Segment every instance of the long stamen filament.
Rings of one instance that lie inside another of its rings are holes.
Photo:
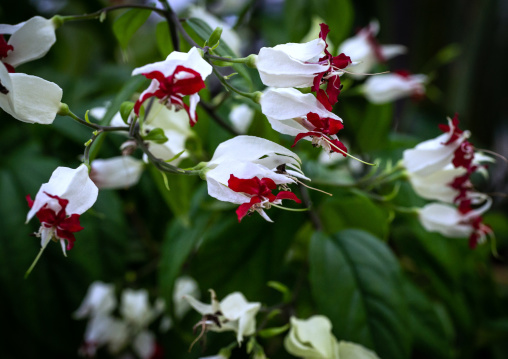
[[[333,194],[327,192],[313,187],[309,186],[295,177],[291,176],[289,177],[293,179],[294,180],[299,184],[303,185],[303,186],[316,191],[326,194],[330,196],[333,196]]]
[[[508,163],[508,159],[502,155],[493,151],[485,149],[475,149],[479,151],[488,153],[493,155],[499,158]]]
[[[324,140],[343,154],[356,160],[364,164],[372,166],[377,166],[377,164],[374,164],[363,161],[356,157],[351,155],[348,153],[344,151],[334,144],[327,138],[326,137],[322,137]]]
[[[273,203],[270,203],[271,206],[281,209],[289,211],[300,212],[302,212],[310,210],[310,208],[306,208],[300,209],[290,208],[277,205]]]
[[[345,73],[356,75],[360,75],[371,76],[377,75],[390,73],[390,71],[385,71],[377,73],[365,73],[353,72],[347,71],[344,69],[339,70]]]

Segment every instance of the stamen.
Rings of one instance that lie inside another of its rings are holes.
[[[503,161],[508,163],[508,159],[502,155],[493,151],[485,149],[482,149],[474,148],[478,151],[485,152],[493,155],[503,160]]]
[[[353,72],[347,71],[343,69],[341,69],[342,72],[355,75],[361,75],[370,76],[384,74],[390,73],[390,71],[386,71],[377,73],[363,73]]]
[[[344,151],[338,147],[325,137],[322,137],[325,141],[345,155],[354,159],[364,164],[372,166],[377,166],[377,164],[369,163],[359,159],[360,158],[355,157]]]
[[[277,205],[273,203],[270,204],[275,207],[280,209],[289,211],[300,212],[309,211],[310,209],[311,208],[306,208],[298,209],[285,207]]]
[[[313,187],[309,186],[295,177],[291,176],[287,176],[289,177],[299,184],[303,185],[303,186],[316,191],[326,194],[330,196],[333,196],[333,194],[327,192]]]

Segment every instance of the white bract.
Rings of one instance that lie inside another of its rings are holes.
[[[50,82],[38,77],[21,73],[9,73],[4,64],[0,64],[0,108],[15,118],[23,122],[32,123],[51,124],[55,118],[59,110],[62,97],[62,89],[54,83]]]
[[[190,305],[187,300],[184,299],[184,296],[188,295],[195,298],[199,298],[200,294],[198,283],[192,278],[188,276],[181,276],[176,279],[175,282],[173,294],[173,299],[174,313],[176,318],[179,319],[183,318],[186,313],[191,309]]]
[[[144,162],[129,156],[120,156],[107,159],[97,159],[92,161],[91,166],[90,179],[101,189],[120,189],[129,187],[135,185],[139,180],[144,167]]]
[[[254,117],[254,110],[249,106],[245,104],[238,105],[234,105],[230,111],[229,118],[231,122],[233,127],[238,133],[243,134],[247,133],[250,125]]]
[[[210,289],[211,295],[211,304],[205,304],[188,295],[184,297],[194,309],[204,316],[202,323],[207,329],[218,332],[227,331],[235,331],[237,340],[240,345],[243,340],[243,337],[254,334],[256,327],[255,317],[262,304],[255,302],[248,302],[242,294],[238,292],[231,293],[219,302],[214,291]],[[213,317],[220,323],[220,327],[215,321],[209,318]]]
[[[7,43],[13,49],[7,52],[7,56],[1,59],[1,61],[14,67],[35,59],[43,57],[49,50],[56,40],[55,31],[56,26],[54,21],[50,19],[46,19],[39,16],[35,16],[25,22],[14,25],[0,24],[0,35],[11,35]]]
[[[323,39],[319,38],[303,44],[294,43],[290,43],[278,45],[270,48],[266,47],[261,48],[256,60],[256,66],[259,72],[261,80],[266,86],[281,87],[311,87],[316,74],[326,72],[330,67],[329,63],[321,64],[316,63],[321,57],[326,46],[326,42]]]
[[[396,74],[383,74],[369,77],[363,87],[363,91],[367,99],[372,103],[379,104],[390,102],[409,96],[420,96],[425,93],[425,89],[424,85],[427,78],[425,75],[403,75]]]
[[[98,194],[98,188],[89,177],[88,172],[88,167],[82,163],[77,169],[73,169],[65,167],[58,167],[53,173],[48,183],[43,184],[40,188],[35,198],[27,215],[26,223],[36,214],[51,211],[55,216],[49,216],[50,222],[40,218],[41,222],[41,227],[36,235],[41,238],[41,247],[45,247],[49,240],[53,238],[60,241],[64,255],[66,254],[65,240],[68,241],[67,249],[72,248],[73,234],[68,232],[75,232],[75,230],[62,227],[62,223],[71,220],[70,216],[77,217],[89,209],[96,201]],[[57,215],[61,210],[65,212],[63,218]]]
[[[115,290],[113,285],[104,283],[100,281],[95,281],[90,286],[82,303],[78,309],[74,312],[73,317],[77,319],[99,315],[103,315],[111,313],[116,307],[117,303],[115,295]]]
[[[454,156],[454,152],[469,135],[469,132],[465,131],[463,135],[459,137],[453,142],[447,145],[445,144],[450,137],[450,133],[445,133],[435,138],[419,143],[415,148],[406,150],[403,153],[403,164],[408,172],[420,176],[427,176],[447,166],[452,160]]]
[[[171,159],[181,152],[185,150],[185,146],[186,140],[195,134],[190,127],[188,114],[184,111],[178,111],[174,109],[169,109],[158,102],[154,101],[140,131],[144,136],[152,130],[156,128],[161,128],[168,141],[161,143],[157,143],[153,141],[147,141],[151,153],[156,157],[166,161]],[[187,157],[189,153],[185,152],[169,163],[176,165],[183,159]]]
[[[368,73],[378,63],[389,59],[406,52],[406,47],[401,45],[379,45],[375,39],[375,37],[379,31],[379,23],[376,21],[372,21],[368,26],[362,29],[354,36],[344,41],[340,46],[338,52],[347,54],[356,65],[350,69],[350,73],[358,78],[362,78],[364,73]]]
[[[453,203],[455,198],[459,193],[459,191],[451,186],[451,184],[455,178],[463,175],[468,171],[462,167],[456,168],[450,163],[443,168],[435,171],[426,176],[420,176],[416,174],[408,172],[408,176],[411,184],[414,190],[420,197],[431,200],[436,200],[448,203]]]
[[[306,320],[301,320],[294,317],[290,318],[291,327],[289,333],[284,340],[284,348],[291,354],[298,357],[306,359],[379,359],[376,354],[360,345],[344,341],[338,342],[336,338],[332,333],[332,324],[326,316],[316,315]]]
[[[156,302],[153,309],[149,302],[148,293],[145,289],[136,290],[130,289],[125,289],[122,294],[120,309],[120,313],[127,322],[134,327],[141,328],[147,327],[157,316],[161,314],[164,308],[164,302],[160,300]]]

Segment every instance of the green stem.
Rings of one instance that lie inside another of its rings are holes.
[[[212,64],[214,73],[222,84],[228,89],[244,97],[248,98],[254,102],[259,104],[259,100],[262,93],[258,91],[257,91],[253,93],[249,93],[241,91],[230,85],[215,67]]]
[[[25,279],[27,279],[30,274],[40,258],[43,252],[51,240],[50,238],[43,247],[42,246],[38,254],[34,260],[31,265],[25,273],[24,278]]]
[[[76,15],[64,16],[56,15],[57,19],[63,22],[70,21],[78,21],[94,19],[99,19],[103,13],[109,13],[107,12],[123,9],[130,9],[135,8],[147,10],[150,10],[159,14],[163,16],[166,14],[166,10],[150,6],[142,5],[130,4],[132,5],[118,5],[107,7],[90,14]]]
[[[95,141],[100,135],[103,132],[99,130],[98,131],[94,131],[93,135],[90,140],[86,142],[85,146],[84,157],[84,162],[90,169],[90,151],[91,147]]]
[[[61,102],[60,108],[57,114],[63,116],[67,116],[71,118],[77,122],[92,129],[105,132],[112,131],[129,131],[129,127],[125,126],[104,126],[89,122],[82,119],[72,112],[69,108],[67,104]]]

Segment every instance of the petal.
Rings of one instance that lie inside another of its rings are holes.
[[[39,16],[35,16],[27,21],[11,35],[9,42],[14,48],[3,61],[15,67],[26,62],[43,57],[49,50],[56,40],[54,23],[51,20],[43,18]]]
[[[343,341],[338,342],[338,358],[343,359],[379,359],[379,357],[372,351],[360,345],[354,343]]]
[[[4,110],[15,118],[23,122],[46,124],[51,124],[55,118],[60,106],[60,102],[62,97],[62,89],[56,84],[37,77],[20,73],[12,73],[10,77],[12,89],[7,95],[0,93],[0,105]],[[1,66],[0,72],[3,87],[4,85],[4,78],[1,74],[6,67]]]
[[[287,351],[296,356],[314,358],[334,358],[334,344],[336,340],[331,331],[332,327],[331,323],[326,316],[316,315],[306,320],[300,320],[291,316],[291,327],[290,334],[286,338],[284,344]]]
[[[472,233],[473,229],[469,224],[461,224],[465,219],[455,207],[449,205],[438,203],[430,203],[419,210],[419,218],[422,225],[428,232],[437,232],[447,237],[454,238],[466,238]]]
[[[88,175],[88,168],[83,164],[76,169],[64,167],[58,167],[53,173],[48,183],[43,184],[40,189],[35,198],[33,206],[27,214],[27,222],[48,202],[49,198],[44,192],[65,199],[69,201],[66,211],[68,215],[75,214],[81,214],[90,208],[96,201],[98,193],[98,188],[90,179]]]
[[[228,182],[228,187],[236,192],[240,192],[252,195],[258,195],[260,189],[261,183],[259,178],[257,177],[241,179],[236,177],[231,173]]]
[[[101,189],[117,189],[126,188],[135,185],[139,180],[145,165],[142,161],[129,156],[119,156],[107,159],[97,159],[91,162],[91,166],[90,179]]]
[[[183,298],[197,311],[201,314],[203,315],[210,314],[214,314],[213,306],[211,305],[205,304],[201,302],[193,297],[189,295],[184,295]]]
[[[276,197],[276,200],[289,199],[294,201],[297,203],[301,203],[301,200],[292,192],[286,191],[282,191],[278,193]]]
[[[235,212],[236,213],[238,218],[238,222],[240,223],[242,219],[246,216],[253,205],[257,203],[259,203],[262,201],[257,197],[253,197],[249,203],[245,203],[240,205]]]
[[[385,74],[369,77],[365,83],[364,88],[364,92],[366,97],[369,101],[377,104],[389,102],[418,93],[424,93],[425,89],[423,85],[426,79],[425,75],[417,75],[409,76],[409,79],[396,74]]]
[[[250,197],[242,193],[236,192],[230,189],[224,184],[218,181],[211,177],[209,177],[207,172],[207,184],[208,194],[213,197],[221,201],[234,203],[237,204],[247,203],[250,202]]]

